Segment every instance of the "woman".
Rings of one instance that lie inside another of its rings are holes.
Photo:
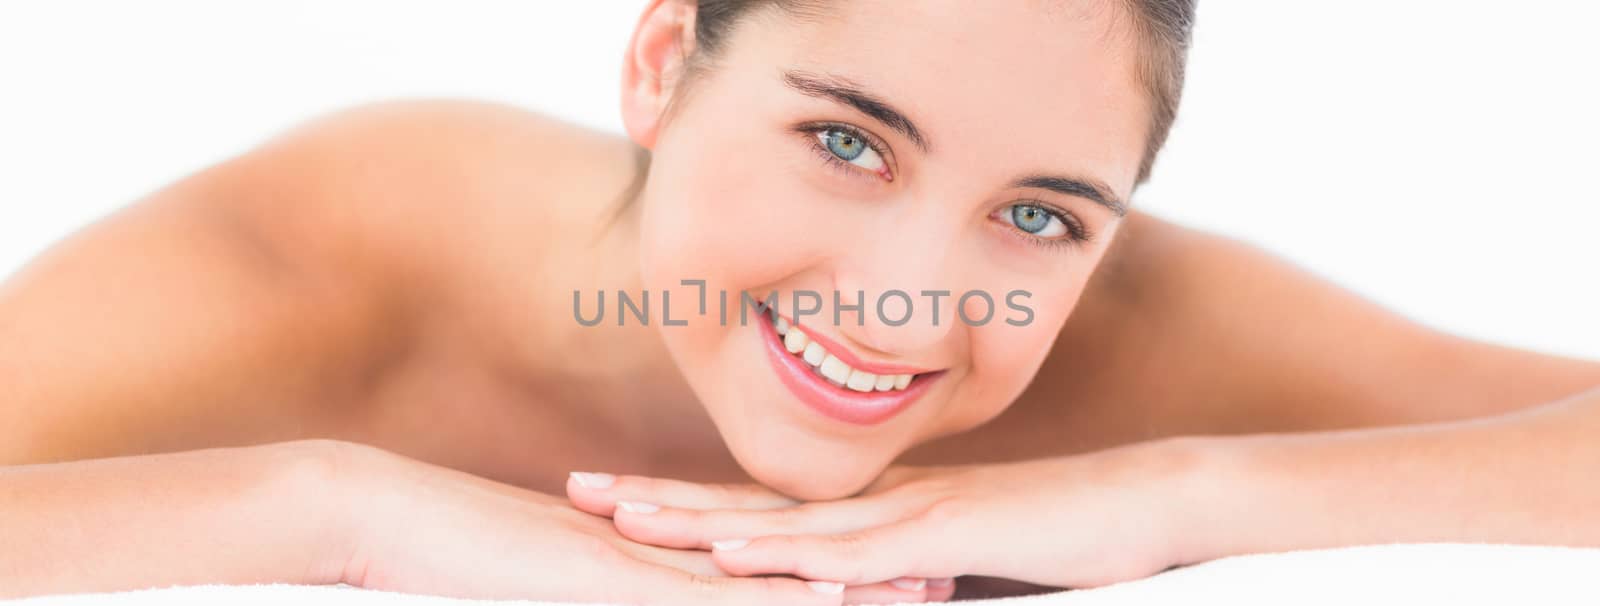
[[[1128,206],[1134,187],[1148,175],[1176,109],[1192,2],[1161,0],[955,3],[811,0],[655,0],[642,15],[626,53],[622,105],[628,138],[596,134],[503,107],[423,101],[362,108],[321,120],[181,182],[62,243],[0,289],[0,375],[7,387],[0,479],[11,549],[0,550],[0,593],[6,596],[212,582],[336,583],[446,595],[635,603],[826,604],[950,599],[956,576],[979,575],[1048,586],[1096,586],[1230,554],[1377,542],[1434,540],[1598,544],[1595,430],[1600,426],[1600,365],[1477,343],[1424,329],[1243,245],[1159,221]],[[738,322],[746,297],[776,307]]]

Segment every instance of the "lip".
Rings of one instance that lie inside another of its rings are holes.
[[[764,316],[757,322],[768,357],[781,382],[800,400],[811,408],[833,419],[860,425],[874,425],[888,420],[906,409],[925,393],[945,371],[923,372],[904,390],[860,392],[835,385],[815,373],[810,365],[786,351],[769,318]],[[853,359],[846,359],[847,351],[824,339],[817,339],[829,352],[853,367],[876,374],[870,365],[856,366]],[[908,367],[876,365],[891,370],[881,374],[910,374],[920,372]],[[893,369],[906,369],[897,373]]]

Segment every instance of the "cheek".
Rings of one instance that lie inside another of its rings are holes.
[[[759,154],[722,151],[759,147],[754,141],[727,134],[736,130],[723,128],[700,128],[708,136],[665,138],[656,151],[656,160],[641,201],[639,258],[642,286],[653,295],[670,291],[672,317],[688,324],[661,329],[667,346],[704,402],[715,409],[721,399],[718,390],[735,388],[729,377],[751,372],[750,331],[739,325],[742,292],[759,299],[778,287],[787,289],[798,286],[791,279],[818,258],[803,232],[785,225],[791,209],[808,206],[807,190],[792,186],[792,177]],[[681,284],[685,280],[704,281],[705,315],[698,315],[702,286]],[[695,132],[686,120],[679,127]]]
[[[681,286],[681,280],[704,280],[707,299],[707,317],[700,318],[701,329],[695,329],[695,317],[689,318],[689,332],[702,340],[700,347],[715,346],[719,327],[718,298],[725,298],[729,324],[736,322],[743,292],[758,300],[778,292],[781,305],[787,305],[787,292],[799,288],[821,289],[814,272],[838,250],[837,234],[810,227],[819,215],[831,215],[836,223],[840,216],[814,190],[798,185],[790,171],[755,158],[723,158],[730,154],[693,155],[694,149],[678,149],[675,165],[665,166],[651,198],[647,199],[641,223],[641,276],[645,286],[653,292],[668,288],[687,291],[672,297],[697,302],[699,286]]]
[[[800,247],[794,246],[804,236],[785,226],[786,210],[805,205],[800,190],[788,186],[758,154],[725,152],[754,147],[751,142],[728,139],[695,139],[658,152],[658,158],[671,159],[656,167],[652,175],[650,196],[641,223],[642,260],[648,279],[656,282],[695,279],[707,279],[709,288],[726,288],[731,294],[737,289],[758,287],[777,279],[773,268],[781,268]]]
[[[1026,314],[1007,307],[1003,298],[997,298],[996,314],[987,325],[970,327],[970,372],[951,401],[953,424],[962,429],[969,429],[986,422],[1005,411],[1026,389],[1049,353],[1079,292],[1075,290],[1071,292],[1053,293],[1015,301],[1018,305],[1032,309],[1033,319],[1025,326],[1013,326],[1004,321],[1009,318],[1020,321],[1026,319]],[[975,320],[982,310],[974,309],[972,314]]]

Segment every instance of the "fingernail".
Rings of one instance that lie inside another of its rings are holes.
[[[807,583],[813,591],[825,594],[841,594],[844,588],[844,583],[820,581],[808,581]]]
[[[617,501],[617,506],[628,512],[646,514],[654,513],[660,510],[659,506],[649,503],[633,501]]]
[[[948,587],[954,583],[954,578],[930,578],[926,580],[926,586],[932,588],[943,588]]]
[[[608,488],[614,484],[615,476],[605,473],[583,472],[571,472],[570,475],[579,485],[586,488],[601,489]]]
[[[711,542],[713,549],[717,551],[728,551],[740,549],[749,543],[749,539],[726,539]]]
[[[928,583],[928,579],[918,578],[910,578],[902,577],[891,580],[890,582],[894,587],[905,590],[914,591],[923,589]]]

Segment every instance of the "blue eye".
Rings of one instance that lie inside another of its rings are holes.
[[[1012,222],[1018,227],[1032,234],[1037,234],[1047,228],[1053,218],[1042,209],[1033,206],[1021,205],[1012,206]]]
[[[825,144],[831,152],[843,160],[850,161],[855,159],[868,149],[863,141],[853,135],[836,131],[827,131],[823,137]]]
[[[1041,206],[1026,204],[1017,204],[1001,210],[998,214],[1003,221],[1031,235],[1043,238],[1057,238],[1067,235],[1069,231],[1066,224],[1056,212]]]
[[[816,132],[819,144],[833,156],[842,161],[873,172],[883,172],[885,165],[883,158],[861,135],[837,128],[826,128]]]

